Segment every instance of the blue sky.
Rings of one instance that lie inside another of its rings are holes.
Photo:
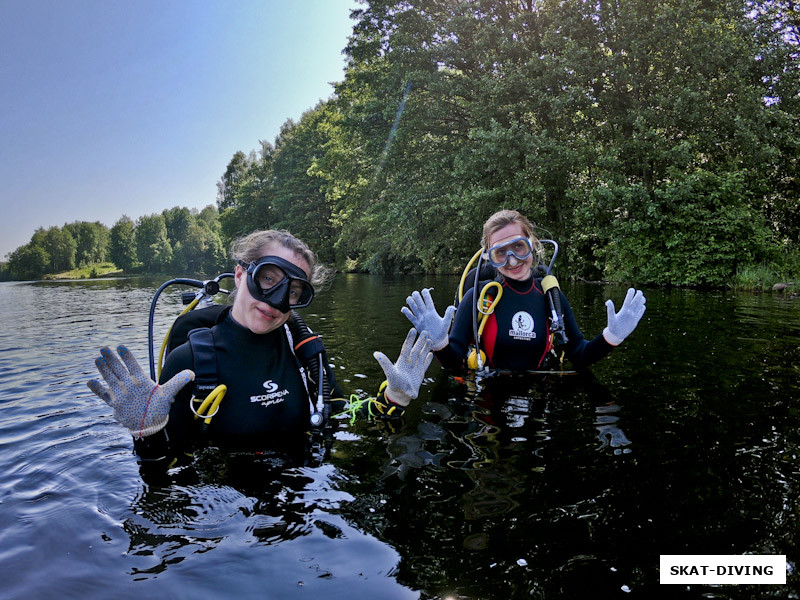
[[[301,114],[332,94],[331,83],[343,80],[345,59],[342,53],[353,26],[349,10],[359,7],[355,0],[220,0],[196,2],[165,0],[11,0],[3,5],[0,31],[0,259],[29,240],[35,229],[80,220],[101,222],[110,227],[124,213],[134,219],[175,206],[203,207],[216,201],[216,185],[234,152],[257,149],[260,139],[273,142],[282,123]]]

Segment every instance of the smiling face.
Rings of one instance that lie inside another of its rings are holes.
[[[525,259],[521,260],[517,259],[513,254],[509,254],[508,259],[508,263],[504,266],[498,268],[499,273],[509,279],[520,281],[525,281],[531,276],[534,257],[533,253]],[[510,241],[519,237],[528,237],[520,223],[512,222],[494,232],[489,238],[489,246],[490,248],[499,244]]]
[[[258,334],[268,333],[280,327],[287,322],[290,316],[290,311],[283,312],[253,297],[247,286],[247,271],[241,265],[237,265],[235,271],[235,283],[237,291],[232,310],[232,316],[239,324]],[[310,267],[304,259],[293,251],[279,244],[274,243],[263,246],[260,251],[259,256],[276,256],[284,259],[294,264],[304,271],[308,277],[310,273]]]

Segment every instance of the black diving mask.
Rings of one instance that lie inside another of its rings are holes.
[[[302,308],[310,304],[314,296],[314,290],[305,273],[300,267],[282,258],[275,256],[264,256],[248,264],[240,261],[241,266],[246,269],[248,288],[254,299],[264,302],[270,306],[284,313],[288,313],[291,309]]]

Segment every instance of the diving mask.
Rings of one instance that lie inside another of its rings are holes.
[[[314,290],[305,273],[300,267],[282,258],[275,256],[264,256],[248,264],[240,261],[241,266],[246,269],[248,289],[253,297],[284,313],[288,312],[292,309],[307,307],[314,298]]]
[[[519,260],[523,261],[530,257],[533,251],[532,242],[524,236],[520,236],[493,246],[488,251],[488,258],[491,265],[496,268],[504,267],[508,264],[509,258],[512,255]]]

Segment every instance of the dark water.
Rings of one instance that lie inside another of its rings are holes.
[[[275,460],[208,455],[161,485],[142,481],[128,435],[84,384],[94,373],[93,360],[100,345],[126,342],[145,364],[147,310],[158,281],[119,280],[66,283],[0,284],[0,456],[0,598],[138,598],[153,593],[172,598],[240,597],[245,598],[798,598],[800,456],[800,299],[716,292],[647,290],[648,312],[634,335],[592,370],[594,377],[563,376],[456,382],[434,367],[409,415],[397,429],[343,420],[330,457],[295,465]],[[395,357],[409,324],[398,312],[409,290],[432,284],[439,307],[451,300],[454,278],[409,278],[390,281],[344,274],[303,313],[310,325],[322,332],[342,386],[348,393],[374,394],[383,376],[371,353],[378,348]],[[787,586],[659,586],[660,554],[744,554],[787,554],[789,573]],[[605,325],[604,298],[622,299],[623,288],[564,285],[583,330],[593,336]],[[176,287],[159,302],[158,337],[180,309]]]

